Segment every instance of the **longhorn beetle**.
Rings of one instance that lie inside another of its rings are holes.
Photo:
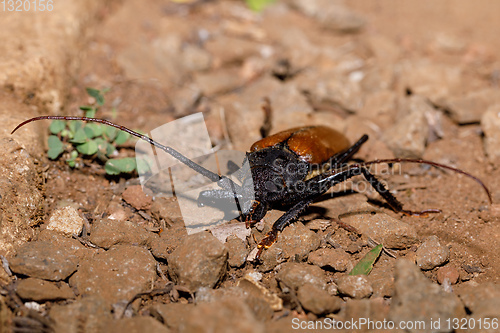
[[[287,211],[273,224],[272,228],[257,245],[258,251],[255,260],[259,260],[263,250],[270,247],[276,240],[279,232],[296,220],[300,213],[306,209],[313,201],[335,185],[355,176],[362,175],[389,205],[392,210],[408,215],[421,216],[431,213],[439,213],[438,208],[419,211],[404,210],[403,206],[375,176],[369,172],[367,167],[372,164],[405,162],[425,164],[454,171],[472,178],[482,186],[491,204],[491,194],[485,185],[477,177],[458,169],[430,161],[411,159],[385,159],[347,165],[347,163],[368,139],[368,135],[363,135],[358,141],[351,145],[344,135],[326,126],[313,126],[293,128],[267,137],[254,143],[246,154],[246,161],[250,167],[242,172],[241,186],[229,178],[212,172],[170,147],[159,143],[148,137],[122,126],[103,119],[72,116],[39,116],[27,120],[18,125],[11,133],[30,122],[44,119],[63,120],[78,120],[105,124],[126,132],[145,141],[169,154],[196,172],[217,183],[221,189],[201,191],[198,198],[198,205],[214,205],[229,199],[236,200],[240,213],[240,218],[245,221],[248,228],[261,219],[271,208],[288,207]]]

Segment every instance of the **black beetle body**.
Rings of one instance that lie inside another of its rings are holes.
[[[291,207],[273,225],[272,229],[258,245],[259,249],[256,258],[258,259],[263,249],[272,245],[276,240],[278,233],[291,223],[295,221],[298,216],[308,205],[334,185],[354,176],[362,174],[387,201],[394,210],[410,214],[423,214],[437,211],[431,210],[420,212],[403,211],[401,203],[364,167],[356,165],[341,172],[335,172],[346,166],[346,162],[358,151],[362,144],[368,140],[368,135],[362,136],[355,144],[351,145],[345,136],[338,132],[325,126],[311,126],[290,129],[270,136],[254,143],[246,156],[250,166],[250,171],[244,177],[252,177],[254,200],[247,199],[243,192],[222,190],[212,190],[200,192],[199,204],[215,204],[214,198],[226,198],[232,195],[238,199],[247,227],[256,222],[261,220],[270,209],[274,208]],[[249,190],[243,181],[242,191]]]
[[[273,225],[271,231],[258,243],[257,260],[263,251],[276,241],[279,232],[296,220],[300,213],[304,210],[316,199],[333,186],[357,175],[362,175],[383,198],[394,211],[416,216],[440,212],[436,208],[419,212],[404,210],[402,205],[386,188],[380,181],[368,171],[367,166],[372,164],[404,162],[423,163],[461,173],[475,180],[483,187],[491,203],[491,194],[484,184],[477,178],[461,170],[430,161],[405,159],[376,160],[359,164],[346,164],[368,138],[365,134],[352,146],[344,135],[326,126],[314,126],[294,128],[267,137],[254,143],[246,155],[246,162],[240,170],[240,178],[242,185],[237,184],[229,178],[212,172],[191,160],[172,148],[161,144],[146,136],[103,119],[67,116],[41,116],[26,120],[17,126],[12,133],[22,126],[30,122],[43,119],[80,120],[100,123],[117,128],[139,138],[164,151],[198,173],[217,183],[220,189],[203,191],[199,194],[198,205],[220,205],[229,199],[237,201],[243,219],[248,226],[262,219],[269,209],[286,207],[288,209]]]

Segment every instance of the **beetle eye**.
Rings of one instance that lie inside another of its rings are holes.
[[[276,192],[278,189],[276,185],[271,181],[270,182],[269,180],[265,182],[265,187],[267,191],[272,192]]]

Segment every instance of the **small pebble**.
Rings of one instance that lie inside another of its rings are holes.
[[[448,279],[451,284],[456,284],[458,281],[460,274],[457,268],[456,268],[452,266],[446,266],[444,267],[440,267],[437,271],[437,279],[440,284],[443,284],[444,280]]]
[[[145,210],[151,208],[152,204],[152,198],[143,192],[142,187],[139,185],[128,186],[122,194],[122,199],[133,207],[138,210]]]
[[[424,242],[418,249],[416,252],[416,262],[419,267],[424,270],[430,270],[443,264],[448,261],[450,252],[447,246],[441,245],[437,236],[429,236]]]
[[[75,287],[85,297],[93,295],[101,297],[109,304],[113,304],[120,301],[128,301],[138,293],[144,292],[151,289],[151,282],[156,278],[156,262],[150,252],[142,247],[127,245],[116,245],[107,251],[96,254],[92,260],[82,261],[77,271],[70,279],[70,284]]]
[[[43,280],[35,278],[29,278],[18,281],[16,292],[20,297],[25,300],[34,301],[38,302],[43,301],[71,299],[75,298],[75,295],[71,288],[66,283],[62,282],[58,284],[56,283]]]
[[[331,267],[336,271],[343,272],[352,269],[353,265],[348,254],[341,249],[322,248],[310,253],[308,259],[309,262],[320,267]]]
[[[311,284],[321,289],[326,289],[326,283],[325,274],[323,270],[316,266],[306,264],[302,263],[297,263],[290,262],[283,264],[281,270],[277,273],[276,278],[282,285],[282,290],[284,286],[296,290],[300,287],[306,284]]]
[[[65,235],[70,236],[74,234],[79,235],[82,230],[84,222],[83,218],[81,217],[76,209],[70,206],[66,206],[66,207],[58,209],[53,213],[46,228],[49,230],[59,231]]]
[[[10,268],[14,273],[21,274],[42,279],[56,281],[63,280],[76,271],[78,263],[78,259],[75,255],[68,253],[67,249],[60,245],[42,241],[35,241],[24,244],[20,247],[14,257],[9,260]]]
[[[314,285],[306,284],[299,288],[297,292],[297,296],[302,306],[307,310],[317,315],[320,315],[333,312],[339,311],[343,302],[340,298],[335,296],[331,296],[327,291]]]
[[[389,316],[394,321],[410,320],[414,321],[421,320],[429,320],[429,318],[441,318],[441,324],[445,318],[460,318],[465,317],[464,305],[455,294],[445,291],[442,286],[432,282],[427,278],[415,264],[405,259],[400,259],[396,261],[395,272],[395,290],[391,305]],[[439,332],[451,332],[450,330]]]
[[[176,248],[168,257],[168,268],[169,274],[176,283],[184,286],[193,291],[201,287],[213,288],[226,273],[228,256],[228,251],[224,245],[211,234],[207,232],[201,232],[186,236],[184,240],[183,244]]]
[[[239,238],[235,236],[229,236],[225,245],[228,251],[229,258],[228,262],[231,267],[239,267],[243,266],[246,260],[249,251],[244,241]]]
[[[373,289],[368,279],[365,275],[344,275],[336,280],[337,284],[339,293],[355,299],[360,299],[369,297],[373,293]]]

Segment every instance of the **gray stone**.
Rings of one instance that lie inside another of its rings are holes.
[[[296,79],[297,84],[301,91],[307,92],[311,101],[316,105],[324,105],[342,110],[346,113],[356,112],[361,109],[364,103],[363,95],[361,92],[361,87],[360,82],[356,80],[352,80],[346,75],[336,70],[326,71],[312,70],[305,73]],[[328,125],[334,127],[338,126],[333,123]]]
[[[215,67],[231,63],[241,62],[250,56],[259,53],[260,44],[250,40],[245,40],[245,39],[221,35],[209,40],[205,45],[205,49],[212,55]]]
[[[343,320],[358,321],[362,318],[367,321],[375,322],[380,321],[380,322],[387,321],[387,318],[389,310],[389,306],[387,301],[382,298],[373,298],[368,299],[347,299],[345,307],[345,314]],[[367,331],[373,331],[372,329]]]
[[[353,264],[348,254],[344,250],[340,249],[322,248],[310,253],[308,257],[309,262],[320,267],[328,267],[332,268],[336,271],[342,272],[349,271],[353,268]]]
[[[459,281],[460,274],[459,270],[456,267],[448,265],[447,266],[441,267],[437,270],[437,281],[441,284],[442,284],[446,283],[446,279],[450,284],[455,284]]]
[[[49,220],[47,227],[48,230],[52,230],[57,231],[69,236],[73,235],[79,235],[82,231],[84,222],[83,218],[79,215],[77,210],[70,206],[69,206],[55,210]]]
[[[303,308],[317,315],[321,315],[339,311],[343,302],[339,297],[334,296],[330,296],[327,291],[314,285],[310,284],[306,284],[298,288],[297,296]]]
[[[79,299],[72,303],[68,304],[56,304],[51,307],[49,314],[55,323],[54,327],[55,333],[78,333],[83,332],[94,333],[103,332],[106,321],[111,319],[111,309],[107,303],[102,298],[97,295]]]
[[[215,304],[222,301],[226,301],[230,302],[236,299],[244,301],[256,318],[263,320],[270,320],[274,312],[272,308],[278,305],[277,310],[282,310],[282,302],[280,298],[275,295],[270,293],[265,287],[262,289],[257,288],[246,279],[240,279],[236,287],[231,287],[215,289],[205,288],[199,288],[196,294],[196,304],[208,303]],[[273,302],[272,298],[279,299],[279,304]]]
[[[45,301],[49,301],[69,299],[75,298],[75,294],[67,284],[63,282],[56,283],[34,278],[29,278],[20,280],[17,285],[16,291],[19,296],[20,297],[25,300],[40,302]]]
[[[213,332],[230,333],[234,332],[251,333],[257,333],[264,332],[264,325],[255,317],[253,313],[243,300],[239,299],[228,299],[209,303],[203,303],[198,305],[193,308],[190,314],[190,318],[182,328],[182,332],[187,333],[205,333]]]
[[[337,285],[339,294],[345,295],[352,298],[359,299],[370,297],[373,292],[373,289],[366,275],[344,275],[335,280]]]
[[[239,267],[243,266],[246,260],[249,251],[244,241],[239,238],[235,236],[229,236],[225,245],[228,251],[229,258],[228,262],[231,267]]]
[[[498,332],[498,324],[500,321],[500,298],[489,298],[482,301],[475,311],[472,315],[471,318],[475,321],[477,330],[476,332],[485,333],[491,333]],[[488,322],[492,324],[488,327],[484,324]],[[480,329],[478,323],[482,323]]]
[[[447,246],[441,245],[437,236],[431,236],[424,240],[423,244],[417,249],[416,254],[416,262],[419,267],[424,270],[429,270],[441,265],[448,261],[450,252]]]
[[[306,1],[294,0],[291,4],[305,14],[312,17],[317,20],[322,27],[345,33],[350,33],[357,32],[365,26],[365,19],[359,14],[342,5],[338,2],[334,2],[330,0],[314,0]]]
[[[38,236],[38,241],[51,243],[62,247],[67,256],[69,255],[73,255],[80,259],[87,259],[93,256],[93,255],[99,250],[87,247],[80,242],[76,239],[65,236],[61,233],[56,231],[43,229]]]
[[[133,222],[108,219],[97,219],[93,224],[89,239],[93,243],[98,246],[108,249],[114,245],[120,244],[141,245],[146,245],[152,236],[142,227]]]
[[[237,68],[225,68],[220,70],[204,73],[206,72],[199,73],[196,75],[195,80],[197,85],[203,94],[207,96],[212,96],[220,94],[224,94],[232,91],[244,85],[245,79],[240,76]]]
[[[268,249],[264,250],[261,256],[262,264],[257,268],[261,271],[268,271],[272,269],[279,263],[288,258],[294,258],[294,260],[302,260],[306,258],[310,252],[316,250],[320,245],[320,237],[314,232],[305,227],[302,223],[297,222],[285,228],[279,235],[277,242]]]
[[[376,214],[358,214],[346,217],[343,218],[343,221],[359,230],[363,235],[367,236],[384,245],[385,247],[395,249],[404,249],[416,244],[418,240],[415,228],[411,225],[394,218],[386,214],[377,212]]]
[[[368,280],[369,280],[373,290],[372,298],[377,297],[391,297],[394,292],[394,275],[393,277],[394,262],[392,258],[390,259],[382,255],[378,260],[375,266],[368,276]]]
[[[60,245],[42,241],[34,241],[23,245],[18,250],[15,256],[9,260],[11,270],[16,273],[47,280],[57,281],[65,279],[76,271],[79,259],[74,255],[69,253]]]
[[[160,319],[166,327],[175,332],[180,332],[181,328],[185,326],[187,322],[191,319],[191,313],[195,305],[194,304],[172,303],[155,303],[149,310],[152,315],[156,318]]]
[[[385,130],[393,124],[396,118],[397,110],[397,96],[395,92],[391,90],[377,90],[366,95],[363,107],[359,110],[358,115],[361,117],[369,119],[379,126],[383,130]]]
[[[224,245],[208,232],[199,232],[186,237],[182,245],[176,248],[168,257],[168,270],[171,277],[176,283],[184,286],[193,291],[201,287],[214,288],[225,274],[227,268],[228,252]]]
[[[459,296],[465,306],[470,312],[474,313],[478,311],[482,306],[484,302],[490,299],[500,299],[500,286],[491,282],[478,285],[477,283],[473,282],[467,282],[459,291]]]
[[[446,292],[438,285],[433,283],[424,276],[416,265],[409,261],[404,259],[399,259],[396,264],[395,281],[395,293],[392,300],[389,318],[395,322],[406,321],[424,321],[428,324],[431,317],[434,320],[440,320],[442,324],[448,319],[461,318],[465,317],[465,311],[463,306],[458,297],[451,293]],[[452,332],[453,329],[441,324],[441,329],[436,332]],[[408,332],[417,332],[417,329],[409,329]]]
[[[150,289],[151,282],[156,276],[156,262],[153,257],[146,249],[135,246],[127,245],[116,245],[108,251],[98,254],[91,260],[82,262],[77,272],[70,278],[70,284],[76,288],[82,296],[95,295],[99,295],[109,304],[113,304],[119,301],[128,301],[138,293],[143,292]]]
[[[298,290],[298,288],[306,284],[309,284],[321,289],[326,289],[326,279],[325,274],[323,270],[316,266],[306,264],[302,263],[296,263],[290,262],[282,265],[281,269],[276,275],[276,280],[280,282],[282,289],[290,288],[294,290]]]
[[[500,104],[500,91],[496,88],[486,88],[481,90],[473,91],[465,95],[461,95],[453,96],[446,100],[445,104],[453,120],[460,124],[475,123],[480,122],[485,111],[496,104]]]
[[[399,63],[396,69],[398,73],[398,90],[402,92],[409,88],[413,95],[417,95],[428,99],[435,105],[445,106],[445,101],[457,91],[463,91],[465,85],[462,79],[463,73],[462,67],[440,63],[434,63],[427,59],[419,60],[406,60]]]
[[[433,111],[433,107],[420,96],[412,96],[408,101],[407,114],[400,119],[390,128],[386,130],[383,139],[387,145],[393,152],[396,157],[403,158],[421,158],[424,153],[429,131],[429,125],[426,117],[426,113]]]

